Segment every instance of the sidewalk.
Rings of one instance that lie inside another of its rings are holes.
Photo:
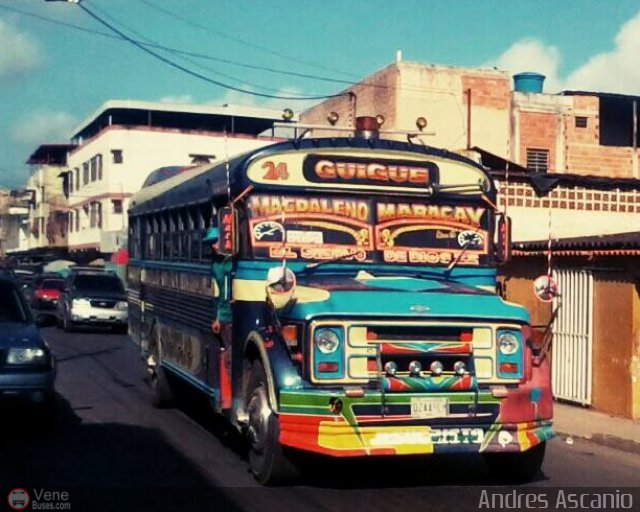
[[[554,402],[554,429],[560,438],[582,438],[606,446],[640,454],[640,421],[617,418],[604,413],[594,411],[575,405],[570,405]]]

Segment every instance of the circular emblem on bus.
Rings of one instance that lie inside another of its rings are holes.
[[[415,304],[410,306],[410,310],[413,312],[418,312],[420,313],[429,311],[430,309],[428,306],[419,304]]]
[[[480,233],[470,230],[459,232],[457,239],[458,243],[461,247],[467,246],[470,248],[474,248],[482,246],[483,242],[483,237]]]
[[[27,509],[30,503],[30,498],[29,494],[25,489],[19,488],[15,488],[10,491],[8,495],[7,500],[9,507],[13,510],[19,511]]]
[[[283,241],[284,230],[283,226],[279,223],[271,221],[265,221],[259,223],[254,226],[253,230],[254,238],[259,241]]]

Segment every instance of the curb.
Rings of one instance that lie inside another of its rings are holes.
[[[616,449],[623,451],[640,455],[640,442],[635,441],[607,434],[597,433],[590,435],[577,435],[560,431],[556,431],[557,437],[565,437],[581,439],[603,446]]]

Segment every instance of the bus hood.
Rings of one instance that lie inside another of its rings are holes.
[[[415,319],[447,318],[510,321],[521,323],[529,323],[529,315],[524,307],[504,301],[495,294],[482,289],[469,286],[452,281],[437,279],[405,277],[375,277],[368,275],[352,277],[342,276],[333,276],[304,280],[300,282],[295,294],[295,304],[285,315],[290,318],[296,317],[307,320],[330,317],[408,317]]]

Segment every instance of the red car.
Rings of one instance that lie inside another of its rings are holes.
[[[31,300],[31,304],[33,308],[42,309],[55,309],[61,293],[64,287],[65,280],[61,279],[44,279],[33,292]]]

